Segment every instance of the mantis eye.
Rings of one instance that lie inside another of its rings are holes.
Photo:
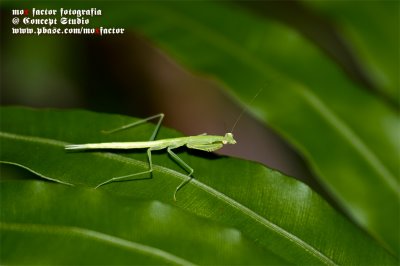
[[[224,140],[222,142],[224,145],[228,143],[226,142],[228,141]]]

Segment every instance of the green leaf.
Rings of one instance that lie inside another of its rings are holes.
[[[108,8],[116,23],[129,24],[165,49],[172,57],[197,72],[204,73],[217,79],[242,103],[248,103],[252,97],[261,87],[265,89],[252,105],[251,109],[255,116],[276,130],[298,149],[307,160],[323,184],[350,216],[395,254],[400,248],[400,234],[399,230],[400,218],[400,188],[398,171],[400,144],[400,121],[398,115],[390,108],[357,85],[351,82],[331,60],[299,34],[277,23],[260,18],[226,2],[218,3],[208,1],[184,3],[182,2],[132,3],[124,8],[134,10],[125,13],[119,8]]]
[[[399,32],[399,11],[400,5],[399,1],[365,1],[361,3],[358,1],[316,1],[311,0],[305,1],[308,5],[317,10],[323,15],[333,21],[339,30],[350,44],[353,48],[353,52],[358,56],[369,76],[382,92],[390,97],[392,101],[399,104],[400,83],[399,72],[400,65],[399,54],[400,39]]]
[[[73,188],[40,181],[8,181],[0,183],[2,203],[0,229],[2,234],[1,243],[1,260],[3,264],[48,264],[52,265],[103,264],[165,264],[180,265],[207,264],[288,264],[269,253],[242,236],[241,232],[235,229],[220,226],[182,211],[175,207],[156,201],[136,201],[116,197],[98,190]]]
[[[307,186],[291,178],[252,162],[202,153],[188,153],[183,150],[178,154],[182,159],[195,169],[194,179],[177,194],[177,203],[173,202],[173,193],[177,185],[187,177],[183,170],[176,166],[164,152],[155,153],[153,157],[154,171],[151,179],[145,177],[141,180],[111,183],[98,189],[129,198],[129,202],[134,202],[139,199],[154,200],[176,205],[190,213],[208,218],[230,227],[237,228],[247,238],[259,244],[269,254],[274,254],[286,261],[297,264],[397,264],[395,258],[384,250],[377,242],[340,215]],[[148,168],[145,153],[134,151],[113,153],[105,152],[89,152],[67,153],[64,149],[64,144],[75,143],[148,140],[155,126],[148,124],[110,135],[100,134],[101,130],[114,128],[132,122],[132,118],[117,115],[97,114],[85,111],[36,110],[21,108],[2,108],[0,143],[2,147],[0,161],[21,166],[45,178],[78,186],[93,187],[109,178],[140,172]],[[157,139],[180,136],[175,132],[162,127]]]

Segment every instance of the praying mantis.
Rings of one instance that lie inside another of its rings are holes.
[[[65,149],[69,151],[77,151],[103,149],[147,149],[147,154],[149,166],[149,169],[145,171],[128,175],[118,177],[114,177],[103,182],[96,186],[95,188],[105,185],[112,182],[134,180],[138,175],[150,174],[150,178],[153,171],[151,152],[157,150],[167,149],[167,151],[178,164],[188,172],[189,179],[185,180],[176,187],[173,197],[176,202],[176,194],[182,187],[191,181],[194,169],[186,163],[175,153],[171,150],[184,146],[190,149],[195,149],[203,151],[212,152],[217,150],[228,144],[236,144],[236,140],[234,138],[232,133],[226,133],[224,136],[201,134],[202,135],[163,139],[159,140],[154,140],[157,134],[161,125],[164,115],[163,113],[156,115],[107,131],[103,131],[103,133],[112,133],[127,129],[157,118],[158,120],[156,127],[151,136],[149,141],[127,142],[116,142],[96,143],[78,144],[66,145]]]
[[[227,133],[223,136],[217,135],[207,135],[206,133],[195,136],[180,137],[157,140],[155,138],[158,132],[165,114],[159,114],[107,131],[103,131],[103,133],[113,133],[133,127],[154,119],[158,119],[155,129],[152,134],[149,141],[127,142],[116,142],[96,143],[78,144],[66,145],[65,148],[68,151],[76,151],[106,149],[147,149],[147,154],[149,166],[149,169],[145,171],[128,175],[111,178],[101,183],[95,187],[96,189],[102,186],[113,182],[134,180],[138,175],[150,174],[150,178],[153,171],[151,152],[158,150],[166,149],[176,163],[177,163],[188,172],[188,179],[180,183],[175,190],[173,197],[174,201],[176,201],[176,195],[179,190],[193,179],[193,175],[194,169],[186,163],[176,154],[171,150],[184,146],[190,149],[195,149],[208,152],[212,152],[221,149],[224,145],[231,144],[236,144],[236,140],[235,140],[232,132],[240,119],[247,109],[244,108],[236,120],[232,128],[231,132]],[[260,89],[253,98],[250,103],[254,101],[257,96],[261,93],[262,89]]]

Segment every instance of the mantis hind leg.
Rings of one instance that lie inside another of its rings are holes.
[[[150,141],[154,140],[158,132],[164,117],[164,115],[163,113],[159,113],[161,114],[154,115],[144,119],[139,120],[134,122],[114,129],[108,130],[103,130],[102,132],[106,134],[109,134],[124,130],[130,128],[147,122],[148,121],[158,118],[158,123],[157,121],[156,127],[152,134],[150,138]]]
[[[112,178],[101,183],[94,188],[96,189],[104,185],[114,182],[128,181],[133,180],[137,180],[136,176],[147,174],[149,174],[151,175],[147,178],[152,178],[152,176],[151,174],[153,170],[152,162],[151,151],[154,149],[149,148],[147,151],[148,160],[149,164],[149,169],[146,171],[141,172],[123,176],[115,177]]]
[[[168,152],[175,161],[183,168],[188,172],[188,175],[189,179],[185,180],[177,186],[173,196],[174,200],[175,202],[176,200],[176,195],[178,191],[193,179],[192,175],[194,171],[194,169],[192,168],[186,163],[176,154],[171,150],[174,148],[168,147],[167,150]]]

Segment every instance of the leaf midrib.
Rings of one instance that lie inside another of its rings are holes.
[[[201,182],[196,179],[192,179],[190,184],[196,186],[207,193],[242,213],[258,223],[298,246],[306,252],[324,263],[328,265],[336,265],[333,261],[318,250],[306,242],[260,215],[238,202],[229,197],[221,192],[214,189]],[[6,137],[14,139],[60,147],[63,147],[69,143],[57,140],[39,137],[27,136],[5,132],[0,132],[0,137]],[[90,155],[105,157],[106,159],[115,160],[121,162],[145,167],[147,164],[141,161],[130,158],[113,153],[105,153],[95,152]],[[166,173],[182,180],[186,180],[187,176],[176,171],[162,166],[153,164],[153,170]],[[38,173],[26,167],[25,168],[35,173]],[[55,179],[57,181],[63,183],[64,181]],[[40,174],[41,177],[47,178],[46,176]],[[53,181],[54,181],[54,178],[48,178]]]
[[[160,249],[129,240],[128,240],[104,233],[81,227],[73,226],[41,224],[23,223],[10,223],[0,222],[0,229],[4,230],[22,232],[41,233],[58,234],[83,236],[119,247],[142,253],[143,254],[157,257],[167,262],[174,263],[181,265],[196,265],[188,261]]]

